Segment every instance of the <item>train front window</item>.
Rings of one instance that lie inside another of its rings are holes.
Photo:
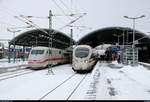
[[[75,56],[81,58],[87,57],[89,54],[89,49],[87,48],[77,48],[75,51]]]
[[[32,49],[31,54],[34,55],[40,54],[40,55],[44,53],[44,50],[33,50]]]

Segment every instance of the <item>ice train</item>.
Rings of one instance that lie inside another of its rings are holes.
[[[72,64],[72,68],[75,72],[80,73],[86,73],[92,71],[93,68],[96,63],[95,57],[94,57],[92,48],[88,45],[77,45],[73,50],[73,55]]]
[[[108,48],[112,46],[111,44],[103,44],[101,45],[100,45],[94,48],[93,51],[94,49],[94,54],[98,60],[104,60],[106,56],[106,52]]]
[[[65,53],[68,53],[64,50],[55,48],[43,47],[37,46],[39,47],[33,47],[30,52],[29,54],[28,61],[28,67],[32,68],[33,69],[39,69],[47,67],[49,65],[55,66],[53,65],[68,63],[69,56]]]

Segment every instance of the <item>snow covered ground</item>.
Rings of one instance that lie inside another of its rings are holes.
[[[5,62],[1,63],[3,62],[0,63],[0,68],[5,68],[17,66],[22,65],[27,65],[27,61],[23,61],[25,62],[21,61],[19,62],[11,63]]]
[[[21,65],[26,65],[27,63],[27,61],[23,61],[20,59],[16,59],[15,63],[13,63],[13,59],[11,59],[11,63],[8,63],[8,59],[0,59],[0,68],[4,68],[16,66]]]
[[[26,74],[8,79],[0,81],[0,100],[150,100],[150,70],[147,69],[140,65],[134,67],[127,65],[129,66],[124,66],[115,62],[107,64],[105,63],[100,63],[98,62],[92,72],[87,74],[77,74],[71,69],[71,65],[67,64],[67,65],[56,66],[52,68],[54,73],[54,75],[50,74],[49,76],[47,69],[34,71],[32,73]]]
[[[11,72],[9,71],[14,71],[26,68],[27,66],[27,61],[22,61],[17,59],[17,60],[14,64],[11,60],[11,63],[8,63],[8,59],[1,59],[0,62],[0,75],[2,73]]]
[[[149,100],[150,98],[150,71],[145,68],[142,66],[141,65],[133,67],[128,65],[129,66],[125,66],[119,69],[114,67],[114,68],[109,67],[109,65],[105,64],[99,64],[100,71],[100,75],[101,74],[99,79],[98,90],[96,98],[98,100],[104,99],[109,100]],[[115,65],[117,65],[116,63]]]
[[[9,79],[0,81],[0,100],[6,100],[4,99],[11,100],[37,100],[44,99],[42,100],[48,99],[61,100],[63,99],[66,100],[70,94],[72,92],[79,82],[85,75],[83,75],[77,74],[76,76],[75,73],[71,68],[71,65],[63,65],[61,66],[53,67],[53,69],[54,75],[50,74],[49,76],[47,69],[43,70],[35,71],[33,73],[27,74]],[[66,83],[62,86],[53,92],[53,94],[47,94],[49,95],[43,98],[45,95],[54,89],[63,82],[70,77],[73,76],[74,74],[75,76],[70,81]],[[75,96],[74,96],[72,97],[77,97]]]

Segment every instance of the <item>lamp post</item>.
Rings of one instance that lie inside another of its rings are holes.
[[[132,46],[133,50],[133,65],[135,65],[135,20],[145,17],[145,15],[142,15],[138,17],[131,17],[125,16],[123,17],[129,19],[133,20],[133,42]]]

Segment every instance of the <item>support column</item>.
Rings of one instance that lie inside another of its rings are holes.
[[[8,50],[8,63],[10,63],[11,62],[10,57],[10,47],[11,45],[9,43]]]
[[[23,51],[22,60],[25,61],[25,46],[23,46]]]
[[[14,43],[13,55],[13,63],[15,63],[16,55],[16,51],[15,47],[16,47]]]
[[[73,53],[73,40],[72,42],[73,38],[73,29],[70,29],[70,38],[71,36],[70,43],[71,52],[70,57],[70,63],[72,63]]]

